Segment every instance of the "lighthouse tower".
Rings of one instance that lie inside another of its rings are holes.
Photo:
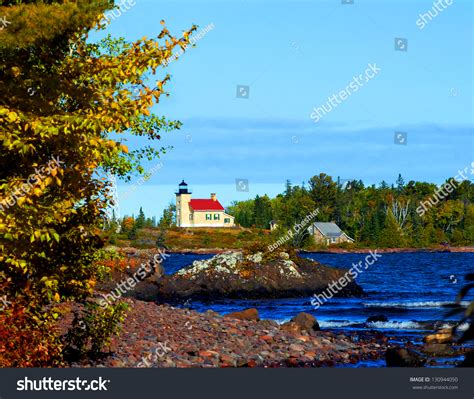
[[[183,181],[179,184],[179,189],[176,193],[176,223],[178,227],[188,227],[192,226],[192,220],[190,220],[191,211],[190,213],[189,203],[191,199],[191,193],[188,189],[188,184]]]

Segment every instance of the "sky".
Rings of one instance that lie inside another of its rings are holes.
[[[181,130],[164,134],[157,145],[174,147],[158,160],[146,164],[146,169],[162,162],[162,167],[143,185],[135,178],[129,183],[118,182],[120,215],[136,213],[141,205],[147,216],[160,216],[164,207],[175,198],[174,193],[183,178],[193,191],[193,198],[207,198],[214,191],[223,205],[265,194],[273,196],[283,191],[286,179],[297,185],[320,173],[326,173],[337,179],[361,179],[366,184],[376,184],[384,180],[392,184],[400,172],[406,181],[419,180],[440,183],[473,162],[473,0],[456,0],[450,5],[442,0],[437,13],[432,0],[353,0],[353,4],[342,4],[342,0],[283,1],[253,0],[187,1],[125,0],[128,9],[111,21],[106,31],[92,35],[93,40],[109,34],[132,41],[144,37],[156,37],[161,30],[160,20],[164,19],[169,30],[177,36],[195,24],[208,30],[193,47],[157,75],[156,80],[170,72],[172,79],[166,86],[171,96],[162,99],[152,110],[157,114],[184,122]],[[339,94],[359,75],[363,76],[362,84],[343,98]],[[324,104],[329,111],[317,120],[311,114]],[[137,137],[126,142],[132,149],[142,143]],[[378,72],[366,81],[365,72],[371,66]],[[339,95],[338,102],[329,109],[328,97]],[[418,18],[430,11],[434,18],[425,15],[423,24]],[[236,179],[244,179],[245,184],[236,184]]]

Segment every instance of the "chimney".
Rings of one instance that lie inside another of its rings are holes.
[[[215,193],[211,193],[211,199],[214,201],[216,201],[216,194]]]

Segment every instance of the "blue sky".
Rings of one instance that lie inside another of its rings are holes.
[[[223,205],[260,194],[274,195],[282,191],[286,179],[298,184],[321,172],[347,179],[361,179],[368,184],[395,180],[399,172],[407,179],[422,180],[440,183],[473,161],[473,111],[472,94],[473,6],[471,0],[456,0],[420,30],[416,23],[420,15],[432,9],[434,1],[416,0],[354,0],[354,4],[344,5],[338,0],[288,1],[247,0],[207,1],[179,1],[136,0],[136,4],[111,23],[105,32],[131,40],[156,36],[160,30],[159,20],[165,19],[169,30],[177,35],[195,23],[202,29],[212,23],[214,27],[191,49],[165,69],[173,76],[167,87],[171,95],[155,106],[155,113],[183,121],[183,130],[163,135],[160,145],[171,145],[175,148],[148,167],[162,161],[164,166],[149,180],[120,203],[121,214],[132,214],[142,205],[146,214],[159,216],[164,206],[174,198],[174,191],[182,178],[189,183],[196,197],[208,197],[210,192],[216,192]],[[328,97],[343,90],[355,75],[363,74],[369,63],[377,65],[381,72],[316,123],[309,117],[313,109],[324,104]],[[235,178],[249,179],[249,192],[236,192]],[[250,86],[249,99],[236,98],[236,85]],[[394,131],[407,132],[407,145],[394,145]],[[395,51],[395,38],[407,38],[409,51]],[[129,191],[131,184],[119,186],[119,194]],[[139,143],[131,140],[132,147]]]

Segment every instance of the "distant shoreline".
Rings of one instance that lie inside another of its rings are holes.
[[[474,247],[460,246],[462,247],[447,247],[425,248],[365,248],[349,249],[335,248],[311,250],[300,250],[301,253],[317,253],[340,254],[359,253],[364,254],[377,250],[378,253],[441,253],[445,252],[462,253],[474,253]],[[167,251],[167,253],[182,254],[217,254],[229,251],[237,251],[242,249],[236,248],[228,248],[224,249],[214,248],[194,248],[192,249],[171,249]]]

